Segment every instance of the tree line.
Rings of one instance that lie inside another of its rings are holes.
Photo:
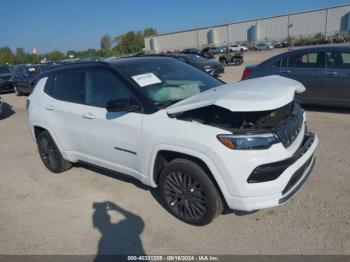
[[[7,46],[0,48],[0,64],[19,64],[38,63],[44,59],[48,61],[55,61],[65,59],[72,57],[77,58],[94,58],[116,56],[120,56],[139,53],[143,52],[144,46],[144,37],[147,37],[157,35],[157,31],[153,28],[147,28],[142,31],[130,31],[124,34],[118,36],[112,37],[108,34],[106,34],[101,38],[100,45],[100,49],[96,49],[92,48],[82,51],[69,50],[65,53],[56,50],[43,54],[35,54],[27,53],[22,47],[16,48],[15,53]]]

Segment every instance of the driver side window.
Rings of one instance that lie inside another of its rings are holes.
[[[130,93],[127,87],[114,75],[110,72],[106,71],[87,71],[86,74],[86,94],[85,103],[91,106],[102,107],[104,108],[109,101],[122,98],[126,99],[130,99],[131,97]]]

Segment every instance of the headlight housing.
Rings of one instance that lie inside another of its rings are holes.
[[[218,135],[217,137],[220,142],[227,147],[234,150],[258,150],[267,149],[271,147],[272,145],[280,142],[276,134],[268,133],[267,134],[245,135]]]

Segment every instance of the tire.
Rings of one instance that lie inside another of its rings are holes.
[[[214,184],[211,180],[208,175],[199,165],[192,161],[185,159],[175,159],[165,166],[160,175],[159,187],[161,196],[169,212],[179,219],[189,224],[199,226],[207,225],[217,217],[223,210],[223,205],[222,200]]]
[[[243,59],[238,59],[237,65],[242,65],[243,63]]]
[[[220,60],[220,62],[223,66],[227,66],[228,64],[228,63],[227,59],[224,58]]]
[[[38,135],[37,139],[37,143],[40,156],[44,164],[51,172],[56,173],[60,173],[65,171],[71,168],[72,164],[64,159],[61,154],[59,150],[51,136],[47,131],[43,131]]]
[[[15,85],[13,88],[14,90],[14,94],[15,92],[16,96],[21,96],[21,93],[19,92],[17,87]]]

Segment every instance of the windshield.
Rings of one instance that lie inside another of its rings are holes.
[[[150,99],[156,104],[170,104],[197,94],[222,84],[220,81],[197,69],[192,66],[181,62],[173,58],[148,57],[148,58],[131,59],[118,65],[119,70],[137,84],[144,95]]]
[[[6,67],[0,67],[0,74],[9,74],[12,72]]]

